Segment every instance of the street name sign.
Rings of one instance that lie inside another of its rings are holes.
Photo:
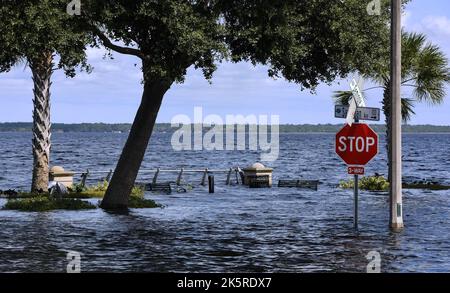
[[[376,121],[380,121],[380,118],[381,112],[379,108],[365,107],[357,107],[354,116],[355,114],[354,118],[359,120]],[[335,118],[346,118],[348,114],[349,108],[349,106],[343,105],[335,105]]]
[[[357,109],[357,107],[365,107],[365,105],[364,98],[356,80],[354,78],[350,84],[350,85],[352,92],[353,95],[349,102],[349,108],[347,114],[346,121],[349,126],[351,126],[352,125],[355,118],[355,114]]]

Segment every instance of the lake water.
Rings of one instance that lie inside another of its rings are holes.
[[[386,272],[450,272],[450,191],[404,190],[404,231],[398,234],[391,233],[388,228],[389,209],[387,193],[362,192],[360,198],[360,232],[353,231],[353,191],[336,188],[340,180],[349,179],[345,166],[334,154],[334,134],[280,134],[280,158],[269,166],[274,168],[274,187],[270,189],[249,189],[242,186],[225,186],[226,174],[215,174],[216,194],[208,194],[207,187],[200,186],[201,174],[184,176],[185,182],[193,185],[193,189],[187,193],[175,193],[168,195],[146,193],[146,196],[164,205],[164,208],[135,210],[126,215],[107,213],[100,209],[85,211],[57,211],[42,213],[28,213],[13,211],[0,211],[0,272],[65,272],[67,264],[66,251],[81,252],[81,271],[164,272],[365,272],[368,261],[365,256],[372,250],[381,254],[381,271]],[[114,167],[126,138],[126,134],[100,133],[54,133],[51,163],[75,171],[92,170],[108,170]],[[201,168],[226,169],[237,165],[244,167],[260,160],[256,151],[176,152],[170,149],[170,133],[155,133],[141,169],[168,168]],[[424,179],[450,184],[450,134],[404,134],[404,181]],[[0,133],[0,189],[28,189],[31,181],[31,133]],[[319,179],[322,183],[317,191],[300,189],[277,188],[276,181],[286,178]],[[366,167],[366,173],[386,173],[384,142],[382,139],[379,156]],[[138,182],[149,182],[154,174],[141,173]],[[176,180],[176,174],[162,176],[161,180]],[[106,173],[90,178],[90,184],[94,184]],[[0,199],[0,207],[6,200]]]

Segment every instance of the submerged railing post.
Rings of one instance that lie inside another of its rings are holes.
[[[206,185],[206,180],[208,173],[208,168],[206,168],[203,174],[202,181],[201,180],[201,185],[204,186]]]
[[[105,180],[109,183],[110,182],[113,171],[111,168]]]
[[[177,179],[176,184],[179,185],[181,184],[181,182],[183,171],[185,169],[181,168],[180,172]]]
[[[226,185],[231,185],[231,180],[232,168],[230,168],[227,176]]]
[[[157,183],[157,179],[160,171],[160,168],[158,167],[153,178],[152,183],[152,184],[156,184]]]
[[[239,169],[235,168],[235,172],[236,184],[239,185],[239,179],[238,170]]]
[[[81,178],[82,176],[81,186],[84,187],[85,187],[87,178],[89,174],[89,169],[87,169],[85,173],[82,173],[82,174]]]

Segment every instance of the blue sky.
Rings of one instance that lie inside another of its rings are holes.
[[[204,115],[215,114],[224,117],[229,114],[258,115],[264,114],[280,116],[280,123],[340,123],[344,121],[333,117],[332,91],[340,89],[348,89],[349,80],[336,81],[332,86],[321,85],[315,95],[307,91],[301,91],[298,85],[288,83],[282,79],[274,80],[267,76],[267,68],[244,63],[237,64],[223,63],[215,74],[211,85],[204,79],[199,71],[189,70],[185,83],[174,85],[166,95],[158,117],[158,122],[170,122],[175,115],[184,114],[193,117],[194,107],[203,107]],[[53,77],[52,96],[52,122],[74,123],[85,122],[103,122],[107,123],[132,122],[139,103],[142,89],[139,59],[114,53],[114,60],[103,59],[104,51],[97,49],[88,49],[89,61],[94,67],[94,72],[89,75],[82,72],[73,79],[67,78],[60,72],[56,72]],[[439,45],[450,59],[450,0],[413,0],[408,6],[403,21],[407,30],[425,33],[430,41]],[[5,74],[0,74],[0,122],[32,121],[32,84],[30,71],[22,65]],[[417,115],[412,119],[411,124],[423,124],[450,125],[450,90],[446,102],[440,106],[436,107],[425,104],[417,104],[415,110]],[[379,107],[382,94],[380,91],[370,91],[367,106]]]

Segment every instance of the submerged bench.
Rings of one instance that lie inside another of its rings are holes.
[[[285,188],[305,188],[312,189],[316,191],[318,190],[318,188],[319,180],[279,180],[278,185],[278,187]]]
[[[146,185],[146,189],[147,191],[158,192],[163,192],[168,194],[172,193],[170,182],[165,182],[161,183],[150,183]]]

